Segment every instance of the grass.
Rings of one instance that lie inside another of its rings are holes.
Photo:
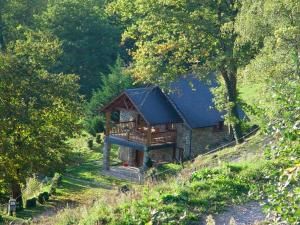
[[[81,136],[70,140],[70,144],[73,149],[68,159],[68,163],[65,171],[62,175],[62,182],[56,190],[55,195],[51,196],[49,201],[42,205],[38,203],[36,208],[25,209],[17,213],[17,217],[12,217],[4,216],[5,221],[13,221],[17,220],[25,223],[32,218],[42,215],[47,215],[47,213],[55,211],[59,208],[63,208],[67,206],[72,208],[77,206],[90,205],[99,198],[112,192],[119,186],[128,183],[102,174],[102,155],[101,151],[102,145],[95,142],[91,150],[87,144],[87,140],[92,137],[85,133]],[[112,164],[117,164],[118,162],[116,159],[117,151],[113,148],[111,157],[113,160]],[[47,224],[52,217],[43,219],[41,222]]]
[[[154,185],[149,184],[136,189],[127,196],[122,196],[123,201],[118,201],[113,205],[107,204],[106,206],[104,202],[100,202],[83,214],[75,219],[75,224],[83,224],[90,225],[98,223],[109,224],[192,224],[193,221],[198,223],[202,216],[222,211],[229,205],[238,204],[253,199],[255,195],[250,196],[247,194],[259,191],[259,184],[263,179],[263,171],[267,168],[267,164],[262,161],[255,164],[251,163],[236,163],[224,165],[213,168],[200,169],[196,171],[188,176],[182,176],[179,174],[177,178],[172,178],[165,182]],[[68,220],[61,220],[61,224],[68,224]],[[105,199],[104,201],[113,201]]]
[[[129,194],[120,194],[114,193],[104,196],[89,208],[84,208],[80,207],[63,213],[58,220],[58,224],[70,224],[71,220],[75,224],[83,224],[88,225],[97,224],[191,224],[193,220],[198,222],[202,216],[222,211],[229,205],[237,204],[257,198],[253,193],[259,193],[262,184],[266,183],[264,175],[269,166],[267,162],[261,159],[263,146],[266,141],[259,132],[257,134],[249,138],[241,145],[234,147],[229,147],[210,155],[203,156],[199,156],[195,161],[185,165],[185,169],[181,170],[181,166],[174,164],[165,164],[157,168],[157,172],[169,171],[163,181],[155,184],[149,182],[142,186],[135,186]],[[169,176],[175,174],[177,176]]]

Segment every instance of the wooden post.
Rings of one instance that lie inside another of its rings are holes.
[[[106,136],[109,136],[110,134],[110,127],[111,129],[110,124],[111,120],[110,122],[111,118],[111,111],[107,111],[105,112],[106,118],[106,131],[105,129],[106,133],[105,131]]]
[[[147,127],[147,143],[146,141],[147,146],[150,146],[151,144],[151,127],[149,124]]]
[[[149,149],[148,151],[147,146],[144,151],[143,162],[143,169],[145,172],[148,168],[148,165],[147,165],[150,158],[149,155]]]
[[[172,160],[175,161],[176,159],[176,145],[173,146],[173,151]]]
[[[105,139],[103,149],[103,170],[109,170],[110,166],[110,144],[106,138]]]

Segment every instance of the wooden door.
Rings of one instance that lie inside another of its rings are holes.
[[[142,151],[136,150],[136,165],[137,167],[141,167],[143,164],[144,152]]]

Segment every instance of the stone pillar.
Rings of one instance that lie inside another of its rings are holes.
[[[109,170],[110,166],[110,147],[111,147],[107,139],[105,138],[103,149],[103,170]]]
[[[149,154],[149,150],[147,149],[146,148],[144,152],[143,163],[143,169],[145,172],[148,168],[147,163],[148,162],[150,158]]]
[[[129,166],[135,166],[136,152],[137,151],[131,148],[128,148],[128,162]]]

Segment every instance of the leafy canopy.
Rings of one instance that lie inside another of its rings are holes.
[[[7,47],[6,53],[0,54],[0,171],[0,180],[4,180],[6,185],[25,182],[25,178],[35,173],[50,173],[60,168],[64,156],[67,150],[66,140],[74,135],[78,128],[77,122],[80,114],[80,99],[78,92],[77,76],[69,74],[57,74],[51,73],[47,70],[56,62],[56,59],[61,52],[60,47],[60,42],[53,36],[38,32],[27,32],[25,40],[19,40]]]
[[[81,93],[90,97],[92,90],[99,87],[99,78],[100,74],[109,72],[109,65],[113,64],[117,57],[119,38],[119,29],[111,24],[102,7],[102,1],[96,0],[88,0],[84,1],[78,0],[54,0],[49,2],[46,10],[37,19],[41,29],[52,33],[58,37],[62,43],[63,54],[60,56],[59,60],[54,69],[59,72],[79,74],[80,78]]]

